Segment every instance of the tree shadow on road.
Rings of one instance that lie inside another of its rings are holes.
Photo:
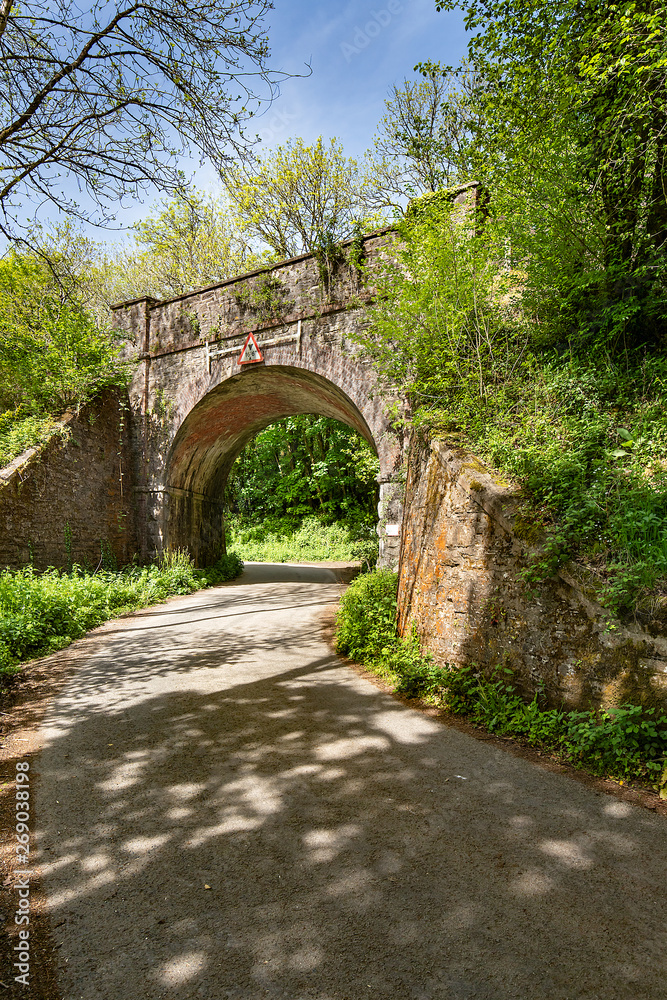
[[[406,708],[355,675],[322,647],[317,623],[294,630],[288,622],[259,637],[223,627],[230,608],[222,597],[216,626],[209,606],[201,608],[202,647],[171,628],[152,637],[116,635],[65,691],[41,761],[39,849],[49,891],[52,920],[68,962],[63,978],[67,1000],[130,1000],[168,998],[319,1000],[459,1000],[530,1000],[657,1000],[665,990],[667,908],[663,888],[667,843],[665,821],[533,767]],[[309,649],[313,658],[296,668],[285,664],[291,648]],[[270,654],[262,666],[253,665],[253,643]],[[249,594],[235,604],[239,615],[252,608]],[[296,602],[313,600],[312,588],[304,587]],[[158,677],[168,678],[169,690],[157,691]]]

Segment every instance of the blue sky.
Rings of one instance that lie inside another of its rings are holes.
[[[336,136],[342,143],[347,155],[358,156],[371,146],[376,127],[385,110],[384,103],[391,85],[413,75],[414,64],[428,59],[454,65],[465,56],[467,44],[461,12],[436,13],[434,0],[380,0],[376,3],[294,0],[275,0],[275,8],[269,16],[269,36],[272,53],[270,62],[273,67],[293,74],[306,73],[305,66],[310,63],[313,72],[306,78],[293,77],[282,84],[280,97],[248,130],[259,134],[264,146],[274,146],[295,135],[311,142],[322,134],[326,139]],[[215,190],[215,175],[211,167],[198,171],[198,184]]]
[[[377,123],[384,111],[384,101],[390,86],[413,74],[413,67],[420,60],[432,59],[447,63],[458,63],[465,54],[466,39],[461,12],[436,13],[434,0],[380,0],[377,4],[356,2],[338,3],[329,1],[313,3],[296,0],[277,0],[271,19],[269,35],[273,53],[272,64],[291,72],[299,72],[305,62],[310,61],[313,72],[309,78],[288,80],[283,84],[281,96],[272,109],[278,119],[282,111],[294,117],[286,125],[287,132],[312,140],[320,134],[340,137],[349,155],[359,155],[369,146]]]
[[[327,0],[274,0],[275,8],[268,15],[267,26],[271,51],[270,68],[294,75],[284,80],[278,99],[248,125],[248,135],[260,134],[263,149],[283,143],[291,136],[299,136],[310,144],[321,134],[326,140],[337,136],[348,156],[360,156],[371,146],[376,127],[385,110],[384,102],[392,85],[412,76],[415,63],[428,60],[455,65],[466,55],[467,41],[461,12],[436,13],[434,0],[380,0],[376,3]],[[161,199],[158,192],[148,190],[140,200],[128,200],[116,207],[116,223],[113,229],[82,227],[94,240],[109,245],[127,242],[129,226],[149,214]],[[214,167],[194,159],[182,165],[197,187],[214,193],[221,190]]]

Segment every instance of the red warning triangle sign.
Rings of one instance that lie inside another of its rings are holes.
[[[238,360],[238,365],[260,362],[264,360],[258,344],[253,334],[249,333]]]

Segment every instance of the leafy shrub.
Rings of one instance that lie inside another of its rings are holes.
[[[242,562],[233,552],[223,558],[209,571],[197,571],[186,551],[166,552],[157,565],[143,567],[131,566],[115,572],[107,570],[91,573],[76,565],[67,573],[52,569],[39,574],[30,566],[18,571],[6,570],[0,574],[0,684],[18,671],[20,661],[58,650],[113,617],[163,600],[170,596],[190,593],[209,583],[216,583],[233,578],[242,570]]]
[[[443,686],[443,702],[450,711],[462,715],[498,734],[521,737],[531,744],[556,751],[565,759],[594,773],[622,779],[633,778],[655,782],[667,766],[667,716],[656,714],[654,709],[628,705],[596,711],[582,712],[540,707],[540,692],[527,704],[510,681],[512,670],[496,670],[491,678],[486,678],[469,665],[450,669]]]
[[[397,575],[389,570],[383,569],[357,577],[342,595],[337,620],[338,625],[336,643],[338,651],[365,664],[376,657],[389,655],[396,643],[396,619]]]
[[[240,557],[234,552],[229,552],[221,557],[213,566],[205,569],[202,573],[203,578],[210,587],[219,584],[229,581],[239,576],[243,571],[244,564]]]

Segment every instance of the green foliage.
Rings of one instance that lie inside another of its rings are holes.
[[[396,264],[387,264],[378,278],[380,300],[371,314],[371,329],[358,334],[387,388],[406,391],[414,408],[434,408],[445,397],[453,407],[466,408],[474,399],[476,412],[487,407],[487,400],[500,384],[512,378],[524,359],[528,334],[517,310],[516,276],[503,265],[507,235],[505,219],[492,220],[479,232],[474,214],[453,203],[452,197],[438,195],[417,204],[399,230],[403,242]]]
[[[251,253],[242,227],[228,206],[221,200],[203,194],[195,189],[183,189],[173,198],[163,201],[155,215],[150,215],[135,226],[134,235],[137,249],[126,252],[117,263],[121,273],[116,276],[117,298],[129,298],[141,294],[149,294],[159,298],[173,297],[193,289],[228,279],[260,266],[263,262],[258,255]]]
[[[44,443],[57,433],[62,433],[62,427],[50,415],[26,414],[24,406],[0,414],[0,469],[27,449]]]
[[[463,8],[471,34],[469,57],[485,86],[477,101],[481,125],[470,139],[475,148],[476,176],[485,181],[515,219],[514,247],[527,266],[526,291],[547,330],[606,350],[657,342],[662,338],[667,289],[664,253],[667,167],[665,148],[667,80],[664,55],[664,27],[667,5],[663,0],[644,3],[560,0],[547,4],[531,0],[443,0],[435,5],[440,9]]]
[[[269,272],[261,275],[232,290],[233,297],[242,311],[251,310],[257,314],[260,319],[267,321],[280,319],[285,312],[288,296],[288,290],[278,276]]]
[[[108,332],[98,327],[76,298],[74,281],[69,279],[63,283],[56,279],[52,270],[39,258],[11,253],[0,261],[0,466],[4,465],[27,448],[44,442],[62,429],[55,419],[67,408],[80,406],[103,388],[125,384],[127,375],[117,358],[118,352]],[[60,263],[55,255],[52,264]]]
[[[310,146],[297,137],[251,161],[226,159],[221,170],[221,177],[229,198],[245,231],[255,237],[280,260],[315,251],[322,234],[329,233],[334,243],[353,235],[355,223],[360,220],[367,232],[382,223],[382,216],[365,208],[365,192],[367,181],[362,165],[354,159],[345,157],[341,144],[334,138],[326,145],[321,136]]]
[[[337,242],[332,228],[329,224],[327,227],[316,234],[313,249],[317,263],[320,283],[325,294],[329,295],[336,272],[339,267],[346,259],[342,246]]]
[[[353,538],[368,538],[375,530],[377,494],[377,458],[367,443],[348,427],[330,418],[307,415],[297,415],[275,422],[257,435],[241,453],[230,474],[226,492],[226,501],[232,517],[245,527],[259,526],[278,535],[296,530],[304,517],[314,515],[325,524],[340,522],[349,529]]]
[[[547,537],[543,552],[525,576],[531,589],[571,558],[584,564],[601,601],[615,614],[639,616],[643,621],[667,621],[667,545],[663,526],[667,515],[667,363],[660,351],[600,351],[584,343],[550,346],[541,325],[527,316],[522,271],[513,267],[507,251],[513,219],[492,214],[481,228],[443,193],[418,201],[401,228],[405,243],[397,266],[388,265],[380,280],[381,294],[368,331],[359,337],[389,391],[406,391],[412,403],[412,421],[458,435],[457,440],[522,488],[524,508],[521,521],[542,525]]]
[[[79,405],[104,387],[124,382],[125,374],[117,362],[117,353],[107,332],[99,329],[73,297],[57,283],[46,265],[36,259],[13,253],[0,261],[0,408],[6,411],[23,405],[37,412],[57,415],[68,406]]]
[[[363,280],[366,258],[363,227],[357,222],[354,228],[354,234],[349,246],[347,256],[347,260],[350,266],[355,272],[359,279]]]
[[[464,65],[457,75],[435,63],[423,63],[416,67],[422,74],[422,80],[404,80],[400,86],[393,86],[385,103],[386,112],[379,123],[369,173],[369,200],[379,207],[391,207],[397,215],[403,214],[406,200],[471,178],[468,150],[478,115],[476,100],[479,83],[473,70]]]
[[[235,551],[231,551],[220,557],[220,558],[214,565],[199,572],[208,586],[214,586],[231,580],[241,575],[244,565],[242,560]]]
[[[338,651],[364,663],[378,656],[387,654],[396,642],[396,615],[397,575],[389,570],[383,569],[356,577],[341,597],[336,643]]]
[[[567,761],[600,775],[609,775],[618,779],[637,779],[655,784],[667,765],[667,717],[658,713],[652,708],[630,705],[585,712],[541,707],[541,695],[539,691],[528,704],[513,686],[511,670],[498,668],[490,678],[485,677],[472,666],[464,666],[450,670],[444,685],[443,702],[450,711],[464,716],[498,734],[520,737],[531,745],[553,750]]]
[[[129,566],[120,571],[103,570],[92,573],[75,564],[68,573],[52,569],[39,573],[30,566],[18,571],[6,570],[0,574],[0,686],[18,671],[20,661],[59,650],[110,618],[163,600],[172,595],[190,593],[205,585],[214,585],[237,576],[244,565],[234,553],[229,554],[208,570],[197,571],[186,551],[166,552],[158,565],[143,567]]]
[[[352,537],[349,529],[339,523],[326,525],[313,516],[305,517],[299,528],[290,527],[290,520],[283,523],[282,529],[271,531],[267,524],[250,527],[230,526],[228,534],[232,543],[245,561],[270,562],[354,561],[360,559],[367,564],[373,563],[377,557],[377,542],[374,553],[364,542]]]

